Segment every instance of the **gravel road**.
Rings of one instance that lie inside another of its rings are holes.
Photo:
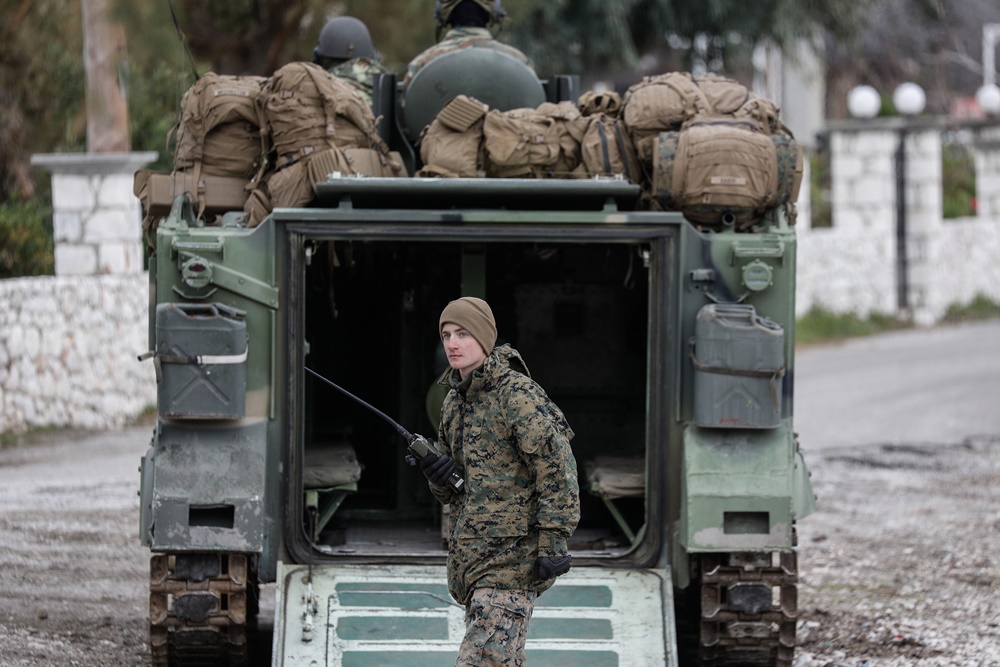
[[[911,367],[929,355],[917,351],[921,338],[933,349],[945,340],[961,346],[961,336],[1000,336],[1000,321],[964,333],[912,332],[901,340],[886,337],[808,350],[799,354],[797,404],[809,419],[798,423],[821,509],[800,523],[800,628],[796,667],[884,667],[923,666],[1000,667],[1000,427],[993,426],[1000,413],[1000,375],[991,375],[979,348],[965,344],[969,360],[950,359],[948,364],[969,363],[975,394],[960,389],[961,371],[956,371],[942,397],[953,404],[938,406],[947,415],[978,414],[977,404],[985,401],[989,414],[950,428],[913,433],[881,432],[869,420],[835,438],[817,420],[825,393],[837,410],[855,416],[859,408],[843,398],[829,374],[841,374],[849,386],[857,386],[853,401],[873,411],[878,382],[890,382],[894,361],[882,359],[893,349],[911,349],[903,384],[915,393],[922,375]],[[90,665],[148,665],[146,596],[148,553],[138,542],[138,463],[150,439],[149,427],[100,434],[50,433],[0,450],[0,664],[5,666]],[[912,420],[927,420],[925,399],[913,400]],[[891,415],[905,414],[905,407],[892,403]],[[887,365],[881,376],[870,369],[879,362]],[[850,363],[862,364],[857,374],[850,373]]]
[[[138,542],[138,465],[152,434],[146,428],[99,434],[61,433],[32,438],[28,444],[0,449],[0,664],[18,667],[82,665],[119,666],[148,664],[148,552]]]
[[[820,503],[820,511],[799,523],[801,590],[798,667],[911,666],[1000,667],[1000,343],[1000,320],[918,331],[908,330],[799,351],[796,356],[796,424]]]

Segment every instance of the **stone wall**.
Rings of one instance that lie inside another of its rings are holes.
[[[100,429],[121,426],[155,403],[156,384],[152,363],[140,363],[136,356],[148,349],[148,274],[129,275],[26,278],[0,281],[0,432],[18,432],[35,427],[69,427]]]
[[[1000,144],[997,127],[978,128],[974,144],[979,208],[977,217],[943,220],[941,174],[941,129],[932,123],[924,126],[905,126],[897,119],[845,124],[830,131],[833,226],[825,229],[810,229],[807,214],[799,218],[797,309],[799,316],[818,306],[837,313],[853,313],[863,317],[875,313],[905,316],[921,326],[937,323],[951,304],[966,304],[980,294],[1000,303],[1000,267],[995,259],[1000,251],[1000,205],[996,193],[1000,185]],[[907,304],[901,310],[898,295],[897,261],[896,152],[905,135],[905,204]]]

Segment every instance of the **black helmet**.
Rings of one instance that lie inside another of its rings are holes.
[[[466,0],[437,0],[434,14],[437,24],[438,30],[449,24],[449,19],[456,8]],[[470,2],[482,8],[489,15],[489,23],[500,25],[507,14],[503,8],[500,0],[467,0]]]
[[[313,62],[318,63],[323,59],[336,60],[346,60],[360,57],[372,59],[377,59],[377,55],[372,43],[369,31],[364,23],[358,19],[351,17],[338,17],[331,20],[325,25],[320,33],[317,44],[313,52]]]

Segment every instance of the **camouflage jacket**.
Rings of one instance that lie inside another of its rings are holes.
[[[354,58],[327,69],[330,74],[351,84],[364,96],[370,108],[371,106],[375,76],[389,71],[379,62],[366,58]]]
[[[476,587],[494,587],[528,590],[540,593],[549,588],[555,581],[537,582],[533,576],[535,557],[567,554],[567,541],[575,529],[580,517],[577,467],[569,442],[574,435],[562,412],[530,376],[518,352],[506,344],[493,350],[482,366],[460,383],[458,371],[448,370],[439,382],[452,387],[443,404],[439,440],[441,448],[455,458],[466,483],[461,491],[431,485],[431,490],[440,501],[451,506],[448,573],[449,590],[457,601],[466,604]]]
[[[404,88],[420,69],[434,58],[452,51],[465,48],[489,48],[509,55],[531,67],[531,62],[524,53],[512,46],[503,43],[496,40],[487,28],[473,27],[460,27],[449,30],[441,41],[422,52],[409,63],[403,82]]]

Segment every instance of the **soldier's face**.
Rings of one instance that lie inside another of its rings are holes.
[[[458,369],[463,380],[471,372],[477,368],[484,362],[486,355],[483,349],[470,332],[455,323],[446,323],[441,329],[441,339],[451,368]]]

